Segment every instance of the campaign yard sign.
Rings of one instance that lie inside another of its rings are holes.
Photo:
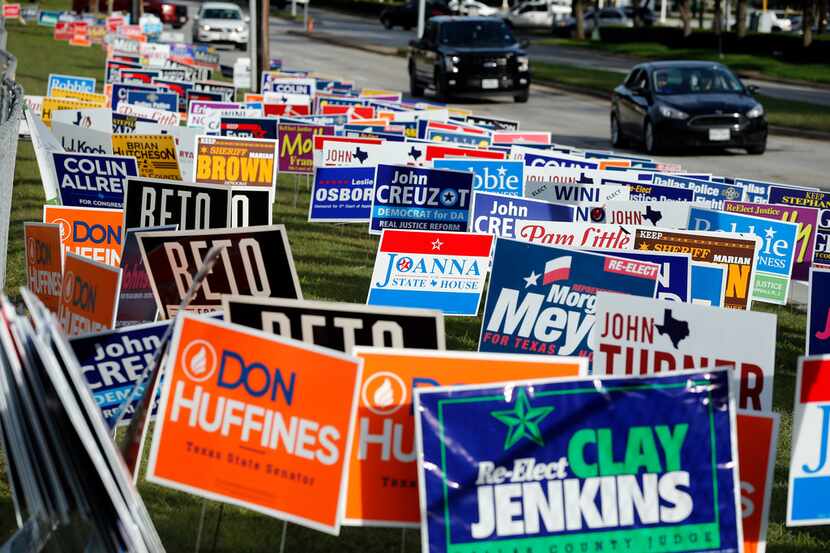
[[[629,186],[610,184],[594,184],[592,179],[587,179],[587,182],[572,181],[568,178],[562,178],[558,171],[547,168],[528,167],[525,171],[526,176],[525,189],[525,196],[529,198],[538,199],[556,203],[576,204],[581,203],[602,203],[612,201],[623,201],[629,199]]]
[[[162,338],[170,323],[164,322],[145,324],[73,338],[69,343],[78,360],[88,387],[109,428],[114,429],[123,404],[129,400],[133,387],[141,381],[145,369],[151,365]],[[143,399],[146,382],[125,408],[120,424],[124,425],[129,423],[136,407]],[[154,399],[154,405],[150,415],[155,416],[158,395]]]
[[[126,103],[130,105],[177,113],[179,112],[179,95],[173,92],[162,92],[142,90],[129,90],[126,96]]]
[[[713,263],[697,262],[692,262],[691,267],[691,302],[695,304],[719,307],[724,306],[726,284],[727,278],[727,266]]]
[[[809,273],[809,293],[807,317],[807,328],[806,355],[813,355],[830,354],[830,270],[812,267]]]
[[[52,156],[62,204],[66,206],[79,207],[97,207],[122,209],[124,201],[124,186],[127,178],[138,176],[138,169],[136,159],[132,157],[53,152]]]
[[[570,206],[543,201],[491,193],[481,192],[474,192],[471,214],[473,232],[485,233],[507,238],[514,238],[518,226],[529,220],[554,221],[573,221],[574,215],[574,208]]]
[[[680,229],[686,229],[689,221],[689,213],[693,204],[687,202],[669,201],[614,201],[603,204],[601,208],[603,216],[598,222],[612,224]]]
[[[230,227],[230,202],[231,188],[226,186],[194,184],[165,180],[137,179],[128,179],[124,201],[124,225],[126,229],[164,225],[178,225],[179,230],[189,230]]]
[[[147,473],[148,481],[216,501],[221,501],[332,534],[338,535],[344,503],[347,461],[352,439],[362,361],[339,352],[221,322],[185,314],[177,321],[165,369],[162,396],[152,440]],[[213,421],[199,414],[213,412]]]
[[[376,171],[370,224],[369,229],[370,234],[380,234],[385,229],[463,232],[467,232],[472,191],[473,174],[455,171],[412,167],[400,165],[391,165],[379,164]]]
[[[752,291],[752,299],[780,305],[786,305],[794,262],[798,224],[755,216],[741,215],[706,209],[694,208],[690,212],[689,228],[693,230],[739,232],[757,236],[760,240],[760,246],[756,260],[756,267],[754,285]]]
[[[828,429],[830,425],[830,357],[819,355],[799,358],[793,415],[793,425],[786,522],[788,526],[804,526],[825,525],[830,523],[830,506],[827,501],[830,491],[830,466],[828,462]]]
[[[26,265],[26,285],[53,313],[57,313],[61,294],[63,255],[59,225],[33,222],[24,222],[24,241]]]
[[[724,211],[739,214],[786,221],[799,224],[795,250],[795,256],[792,273],[792,280],[807,281],[809,270],[812,264],[818,223],[819,211],[813,208],[790,206],[782,204],[768,204],[760,202],[725,202]]]
[[[744,553],[764,553],[766,549],[766,541],[771,495],[774,479],[774,472],[780,416],[775,412],[761,413],[737,410],[737,434]]]
[[[589,337],[595,321],[596,289],[650,297],[654,297],[660,267],[656,264],[528,243],[515,240],[497,238],[494,251],[490,280],[481,330],[478,350],[484,352],[591,356]]]
[[[652,183],[656,185],[681,187],[694,191],[694,202],[703,204],[712,209],[723,210],[725,201],[740,201],[744,194],[743,187],[739,185],[716,182],[674,174],[654,173]]]
[[[278,167],[279,172],[299,174],[311,174],[313,170],[313,144],[315,135],[330,135],[334,133],[334,127],[327,126],[280,123],[278,127],[279,160]]]
[[[143,177],[176,180],[181,180],[181,174],[177,157],[177,152],[174,136],[168,135],[112,134],[112,141],[113,154],[135,157],[138,163],[139,175]]]
[[[560,379],[415,389],[415,410],[422,525],[422,551],[432,553],[462,553],[486,551],[629,551],[657,553],[736,552],[742,549],[734,405],[726,371],[714,371],[646,378]]]
[[[445,348],[444,318],[439,311],[419,309],[387,308],[345,303],[279,299],[269,299],[246,296],[223,295],[222,304],[225,321],[351,354],[355,346],[363,346],[441,350]]]
[[[580,222],[539,221],[528,220],[520,223],[516,229],[516,238],[522,240],[539,244],[587,249],[610,250],[631,249],[633,245],[633,228],[614,224],[599,224]]]
[[[264,187],[272,191],[272,197],[276,194],[275,184],[277,171],[276,156],[277,143],[273,140],[227,137],[218,137],[199,135],[196,140],[194,180],[199,183],[208,184],[223,184]]]
[[[669,201],[692,202],[694,199],[694,191],[689,189],[671,186],[664,186],[647,183],[632,183],[628,185],[630,190],[629,200],[646,202],[655,201]]]
[[[269,139],[277,140],[277,133],[278,119],[274,118],[244,117],[240,117],[221,115],[219,133],[222,136],[228,136],[246,138]]]
[[[672,253],[653,253],[629,251],[613,251],[610,255],[617,257],[655,263],[660,267],[655,298],[681,302],[688,302],[691,292],[691,258],[690,254]]]
[[[350,454],[347,501],[344,524],[366,526],[393,526],[418,527],[421,521],[418,503],[417,474],[412,395],[415,390],[450,384],[492,383],[507,380],[581,376],[587,369],[587,358],[517,355],[493,355],[464,352],[435,352],[407,349],[355,348],[355,355],[363,359],[364,367],[360,388],[355,436]]]
[[[489,264],[489,258],[493,235],[394,230],[386,229],[382,233],[371,279],[367,305],[398,307],[414,307],[439,310],[446,315],[460,315],[473,316],[477,314]]]
[[[218,310],[221,303],[221,294],[240,294],[266,298],[275,297],[303,299],[284,224],[236,229],[227,229],[137,233],[137,237],[156,301],[163,318],[173,318],[192,281],[192,277],[201,268],[203,256],[215,245],[223,245],[224,249],[186,310],[200,312],[210,312]]]
[[[469,172],[473,172],[473,190],[477,192],[487,192],[520,197],[524,197],[524,165],[522,161],[462,159],[437,159],[432,166],[437,169],[446,169]]]
[[[639,251],[689,253],[694,264],[699,262],[714,263],[724,266],[726,270],[726,285],[723,304],[726,308],[749,310],[749,302],[754,283],[755,261],[760,242],[758,237],[733,233],[667,230],[636,229],[634,249]]]
[[[315,167],[311,195],[308,220],[312,222],[368,222],[371,218],[375,171],[375,167]]]
[[[87,92],[94,93],[96,90],[96,79],[94,78],[69,75],[55,74],[51,74],[48,76],[46,96],[51,96],[53,88],[66,89],[81,92]]]
[[[726,310],[714,307],[598,292],[596,307],[597,326],[592,337],[594,353],[592,369],[594,375],[645,375],[717,367],[731,368],[735,378],[735,389],[739,408],[757,411],[771,411],[772,407],[777,317],[772,314],[752,311]]]
[[[86,257],[90,259],[108,264],[114,267],[119,267],[122,249],[122,227],[123,215],[122,210],[97,208],[72,207],[49,205],[43,205],[43,223],[59,224],[62,249],[65,254],[72,253]]]
[[[123,253],[121,257],[122,282],[119,294],[118,308],[116,318],[116,328],[126,326],[147,323],[155,321],[158,310],[136,236],[137,232],[172,231],[177,229],[176,225],[126,229],[125,233]]]
[[[822,264],[830,264],[830,194],[822,191],[780,186],[769,186],[769,203],[814,208],[819,210],[816,240],[814,251],[813,263]]]
[[[58,313],[58,320],[68,336],[77,336],[112,328],[114,324],[121,276],[119,269],[72,253],[67,253],[64,262],[64,269]]]

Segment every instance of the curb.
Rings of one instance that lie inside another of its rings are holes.
[[[316,32],[308,33],[304,31],[288,30],[286,34],[305,37],[309,39],[386,56],[403,57],[399,48],[381,46],[363,43],[329,34]],[[534,80],[532,86],[543,86],[567,92],[604,100],[610,100],[610,93],[595,90],[591,88],[545,80]],[[830,132],[794,128],[774,125],[769,125],[769,134],[819,141],[830,141]]]

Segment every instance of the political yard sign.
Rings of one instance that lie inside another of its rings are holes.
[[[787,526],[805,526],[830,524],[830,505],[827,500],[830,495],[830,466],[828,452],[830,445],[830,361],[829,356],[809,356],[799,358],[793,416],[793,430],[789,477],[787,512]]]
[[[654,297],[660,267],[656,264],[499,238],[496,243],[478,350],[484,352],[590,356],[589,337],[595,321],[596,290],[600,289],[648,297]]]
[[[121,259],[122,281],[119,296],[118,308],[116,320],[116,327],[132,325],[155,321],[158,310],[136,236],[138,232],[167,231],[173,231],[177,229],[176,225],[168,225],[153,227],[142,227],[125,230],[124,246]]]
[[[62,247],[65,254],[72,253],[116,267],[120,266],[122,247],[122,231],[123,211],[115,209],[72,207],[48,205],[44,205],[43,223],[60,224],[60,234]]]
[[[610,375],[647,375],[715,367],[728,367],[732,370],[736,384],[734,388],[739,408],[757,411],[772,411],[777,317],[772,314],[752,311],[726,310],[714,307],[598,292],[596,307],[597,324],[593,337],[593,374],[599,376]],[[745,336],[752,336],[753,340],[748,344]]]
[[[151,365],[162,338],[170,323],[164,322],[139,325],[119,330],[104,332],[71,339],[70,345],[77,358],[89,389],[102,413],[109,428],[114,428],[123,404],[128,401],[134,385],[141,381],[145,369]],[[120,424],[127,424],[130,420],[135,408],[143,399],[144,387],[125,408]],[[157,397],[155,397],[152,415],[155,415]]]
[[[60,226],[56,224],[51,224],[32,222],[24,222],[24,238],[26,265],[27,287],[53,312],[57,312],[61,294],[63,254],[60,238]]]
[[[807,355],[830,354],[830,270],[812,267],[809,274],[809,290],[806,351]]]
[[[275,187],[277,170],[276,157],[276,140],[227,137],[198,136],[196,141],[195,168],[194,178],[196,182],[206,184],[223,184],[266,187],[275,195]]]
[[[177,321],[165,369],[161,403],[154,431],[147,473],[149,481],[210,499],[248,508],[264,514],[337,535],[342,513],[348,455],[352,438],[361,368],[360,360],[335,351],[184,313]],[[215,413],[212,421],[201,415],[208,412]]]
[[[488,192],[520,197],[524,196],[524,165],[522,161],[462,159],[437,159],[432,166],[437,169],[446,169],[469,172],[473,172],[473,191]]]
[[[744,553],[764,553],[766,549],[766,538],[772,488],[774,481],[774,471],[778,437],[779,415],[773,412],[763,413],[737,410],[738,451],[744,547]]]
[[[58,318],[67,336],[76,336],[113,328],[114,324],[121,275],[119,269],[67,252],[64,262],[64,270],[58,314]]]
[[[415,307],[438,310],[447,315],[460,315],[473,316],[477,314],[489,263],[489,258],[493,237],[489,235],[478,234],[388,230],[383,231],[375,261],[367,303],[373,305],[396,307]]]
[[[112,145],[113,153],[118,155],[135,157],[138,163],[139,175],[143,177],[178,180],[182,178],[177,157],[177,151],[174,137],[170,135],[123,134],[112,134]]]
[[[309,211],[309,222],[368,222],[371,215],[375,167],[315,167]]]
[[[717,370],[659,377],[550,380],[503,384],[441,387],[414,391],[422,521],[422,550],[431,553],[468,553],[488,551],[576,552],[583,551],[615,551],[661,553],[700,552],[736,553],[742,549],[734,407],[727,371]]]
[[[381,164],[377,167],[369,230],[370,234],[379,234],[385,229],[462,232],[467,231],[472,192],[473,174],[456,171],[420,168],[406,166]]]
[[[510,238],[516,237],[516,229],[522,222],[530,220],[553,221],[573,221],[574,215],[574,208],[570,206],[532,199],[485,192],[474,192],[471,214],[472,232],[486,233],[501,237]]]
[[[354,354],[364,360],[364,368],[358,401],[356,432],[350,456],[345,524],[367,526],[394,526],[417,527],[421,521],[418,503],[416,453],[412,399],[412,390],[448,384],[498,382],[506,380],[580,376],[587,373],[587,359],[574,357],[511,355],[492,356],[488,354],[461,352],[436,352],[408,349],[356,348]]]
[[[819,209],[819,214],[814,252],[813,263],[830,264],[830,193],[820,191],[780,186],[769,186],[769,203],[814,208]]]
[[[62,204],[66,206],[81,207],[97,207],[119,209],[123,208],[125,184],[128,178],[138,176],[138,166],[134,157],[65,153],[54,152],[52,156]]]

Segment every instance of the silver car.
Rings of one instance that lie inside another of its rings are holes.
[[[230,43],[241,49],[246,49],[249,37],[249,17],[243,14],[240,8],[234,4],[222,2],[207,2],[202,5],[193,22],[193,42],[212,43]]]

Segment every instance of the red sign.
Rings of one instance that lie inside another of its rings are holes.
[[[20,10],[21,12],[20,4],[3,4],[3,18],[20,19]]]
[[[279,104],[265,103],[263,106],[265,116],[303,116],[310,115],[310,107],[306,104]]]
[[[763,413],[739,411],[737,417],[738,451],[744,549],[744,553],[764,553],[766,545],[766,538],[772,485],[774,481],[774,470],[778,431],[779,417],[777,413]]]
[[[70,23],[63,21],[58,21],[54,27],[53,36],[53,40],[62,40],[67,41],[73,38],[73,32],[70,27]]]

